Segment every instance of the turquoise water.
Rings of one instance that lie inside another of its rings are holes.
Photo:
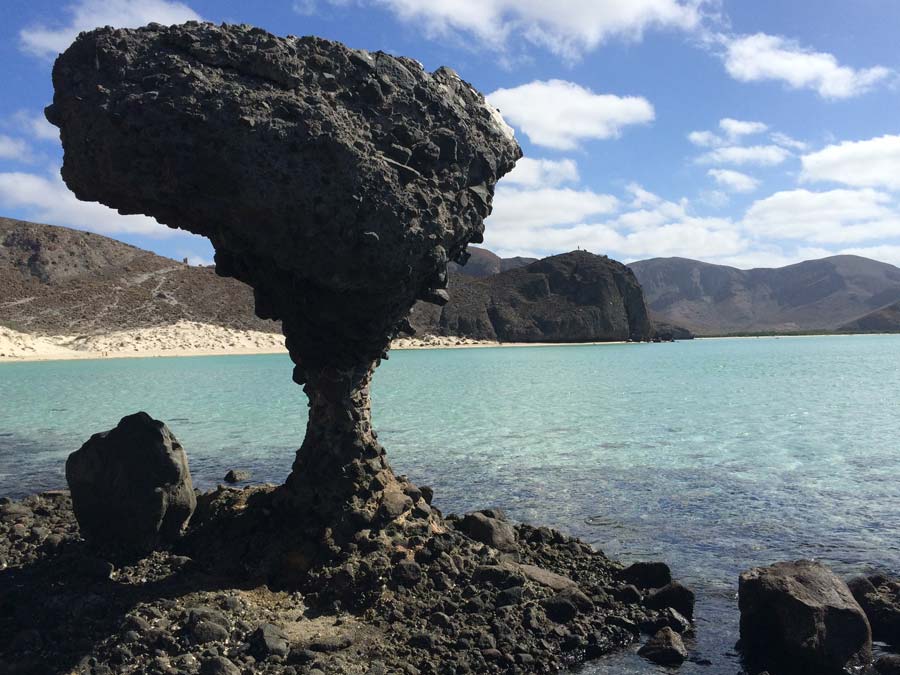
[[[713,665],[685,664],[680,673],[734,673],[738,670],[732,649],[737,636],[736,580],[739,572],[753,565],[800,557],[820,558],[846,574],[877,568],[900,573],[900,414],[900,336],[728,339],[656,345],[612,345],[393,352],[374,380],[374,421],[396,470],[436,489],[436,502],[446,513],[499,504],[515,518],[558,526],[623,559],[662,558],[698,593],[698,637],[692,657]],[[187,449],[196,485],[210,488],[231,468],[250,468],[256,480],[281,481],[287,474],[305,426],[305,397],[290,380],[290,362],[283,356],[237,356],[0,364],[0,495],[18,496],[64,485],[63,462],[91,433],[112,427],[120,417],[141,409],[167,422]],[[653,672],[652,667],[631,654],[585,668],[586,673]]]

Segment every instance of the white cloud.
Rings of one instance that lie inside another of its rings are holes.
[[[53,57],[65,50],[80,32],[108,25],[121,28],[133,28],[156,22],[167,25],[180,23],[190,20],[200,20],[199,15],[186,5],[180,2],[167,0],[80,0],[75,3],[67,6],[64,13],[68,15],[66,22],[52,26],[37,24],[21,30],[19,34],[22,49],[32,54],[43,57]]]
[[[723,144],[723,139],[710,131],[691,131],[686,138],[693,144],[702,147],[717,147]]]
[[[781,132],[774,132],[769,135],[771,139],[776,145],[800,151],[804,151],[808,148],[808,144],[797,140]]]
[[[654,108],[645,98],[595,93],[575,83],[561,80],[534,81],[514,88],[496,90],[487,97],[490,104],[499,109],[504,118],[523,132],[534,144],[561,150],[575,149],[580,141],[590,139],[605,139],[619,136],[623,128],[629,125],[647,123],[654,119]]]
[[[859,187],[883,187],[900,191],[900,135],[885,135],[862,141],[846,141],[800,157],[802,165],[801,181],[831,181]]]
[[[28,146],[25,142],[20,139],[14,138],[0,133],[0,158],[4,159],[21,160],[26,160],[30,159],[30,154]]]
[[[727,146],[714,149],[700,156],[697,161],[702,164],[729,164],[742,165],[749,164],[763,166],[773,166],[784,162],[791,154],[782,147],[772,145],[764,146]]]
[[[664,200],[634,182],[624,188],[631,199],[631,209],[607,219],[596,219],[597,215],[611,215],[622,203],[614,197],[570,190],[512,191],[499,189],[495,201],[495,211],[486,224],[486,246],[503,255],[542,256],[581,248],[623,259],[670,255],[717,256],[735,254],[747,247],[738,227],[730,220],[723,218],[701,218],[687,214],[687,200],[676,202]],[[593,200],[596,205],[588,211],[584,204]]]
[[[646,205],[659,204],[662,200],[660,197],[644,188],[639,183],[631,182],[626,186],[626,190],[633,198],[631,204],[632,208],[639,208]]]
[[[29,220],[58,225],[68,226],[105,234],[123,233],[144,235],[161,238],[172,236],[177,232],[148,217],[135,215],[124,216],[109,208],[98,203],[79,201],[58,177],[49,178],[30,173],[8,172],[0,174],[0,204],[5,208],[25,209]]]
[[[719,123],[719,127],[727,134],[730,139],[736,139],[746,135],[751,135],[761,133],[767,130],[768,126],[762,122],[744,121],[731,118],[722,118]]]
[[[567,188],[542,188],[530,190],[506,186],[501,183],[497,188],[493,202],[493,211],[487,222],[488,230],[495,231],[513,228],[528,228],[556,224],[568,224],[581,221],[589,216],[612,213],[617,210],[619,203],[616,197],[587,190],[578,190]]]
[[[555,187],[564,183],[578,181],[579,175],[576,162],[570,159],[556,160],[523,158],[516,163],[515,168],[503,178],[503,185],[513,185],[532,188],[543,187]]]
[[[452,2],[429,0],[374,0],[402,19],[431,34],[441,36],[463,33],[468,41],[474,38],[483,45],[502,52],[510,43],[524,41],[541,46],[566,59],[572,60],[614,38],[638,41],[648,28],[692,30],[700,24],[703,6],[708,0],[554,0],[456,0]]]
[[[732,192],[747,193],[755,190],[759,184],[758,180],[744,173],[732,170],[724,169],[710,169],[708,173],[716,182],[716,183]]]
[[[798,189],[777,192],[752,204],[744,216],[743,225],[748,231],[758,236],[780,239],[796,239],[814,243],[852,243],[900,236],[900,214],[890,195],[871,189],[852,190],[842,189],[820,192]]]
[[[59,130],[48,122],[42,113],[35,114],[25,110],[20,110],[12,115],[12,121],[14,125],[34,138],[41,141],[59,141]]]
[[[840,65],[835,57],[829,53],[812,51],[791,40],[762,33],[726,39],[725,68],[734,79],[745,82],[772,80],[782,81],[792,88],[815,90],[822,97],[828,99],[844,99],[862,94],[890,75],[891,71],[881,66],[859,69]]]

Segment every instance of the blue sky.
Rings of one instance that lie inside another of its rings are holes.
[[[52,98],[50,72],[55,55],[80,31],[97,25],[136,26],[153,20],[170,24],[192,18],[254,24],[280,35],[320,35],[356,47],[412,56],[430,70],[447,64],[486,95],[515,129],[526,158],[498,185],[494,213],[487,223],[485,245],[504,255],[546,255],[581,247],[626,261],[676,255],[743,267],[776,266],[847,251],[900,265],[900,59],[896,47],[900,3],[893,0],[753,0],[270,0],[266,2],[138,0],[4,0],[0,30],[0,215],[93,230],[176,258],[209,261],[213,253],[207,241],[137,216],[123,217],[100,205],[77,202],[58,179],[62,151],[54,129],[42,120],[42,109]]]

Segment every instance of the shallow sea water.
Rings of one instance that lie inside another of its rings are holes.
[[[737,575],[753,565],[803,557],[822,559],[844,575],[871,570],[900,571],[900,336],[849,336],[841,337],[731,339],[655,344],[397,351],[377,370],[373,388],[375,423],[395,470],[436,489],[436,504],[448,513],[499,505],[514,518],[559,527],[624,560],[663,559],[697,594],[697,638],[681,674],[736,674],[741,668],[733,649],[737,636]],[[91,433],[110,428],[123,416],[141,409],[167,422],[187,449],[196,486],[209,489],[231,468],[248,468],[259,481],[281,481],[287,474],[305,427],[305,396],[292,382],[287,356],[232,356],[0,364],[0,495],[15,497],[64,485],[64,461]],[[581,673],[651,673],[655,668],[630,652],[585,667]]]

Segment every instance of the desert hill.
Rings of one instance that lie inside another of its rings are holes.
[[[40,334],[63,333],[97,334],[113,331],[175,324],[179,321],[192,321],[235,329],[280,332],[278,324],[257,318],[253,311],[252,292],[249,287],[233,279],[218,277],[212,268],[190,266],[103,236],[66,228],[0,218],[0,324],[23,332]]]
[[[120,331],[170,326],[186,322],[236,329],[280,333],[280,324],[255,317],[251,289],[238,281],[217,276],[212,268],[192,266],[98,235],[67,228],[0,218],[0,325],[28,334],[104,335]],[[486,340],[533,342],[563,342],[650,339],[652,332],[640,288],[631,272],[618,262],[580,251],[536,261],[522,258],[502,259],[487,250],[473,248],[468,266],[451,268],[450,303],[443,308],[419,302],[410,317],[419,334],[458,336]]]

